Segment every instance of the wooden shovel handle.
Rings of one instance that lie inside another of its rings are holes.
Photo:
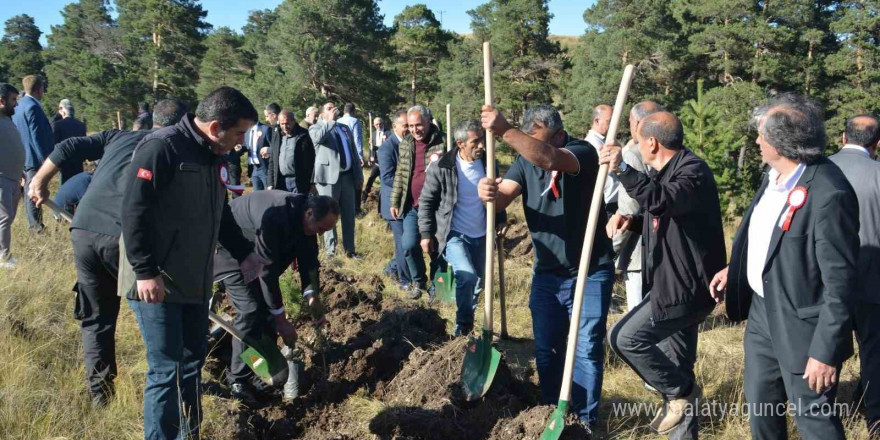
[[[494,259],[495,213],[495,202],[486,202],[486,209],[485,263],[484,280],[485,284],[484,291],[485,302],[484,313],[484,329],[491,333],[493,325],[493,311]],[[493,106],[493,88],[492,75],[493,71],[491,47],[489,42],[483,42],[484,91],[484,104]],[[492,133],[486,133],[486,169],[487,179],[495,180],[495,140]]]
[[[563,380],[560,392],[560,401],[569,401],[570,397],[580,317],[583,299],[583,293],[586,282],[595,234],[597,227],[599,211],[602,207],[604,185],[609,169],[608,164],[602,164],[599,169],[593,192],[585,235],[580,260],[568,336]],[[606,138],[607,142],[614,141],[633,75],[633,65],[627,65],[623,74]]]
[[[212,311],[209,310],[208,313],[209,319],[231,335],[237,339],[248,344],[245,341],[245,336],[236,329],[235,329],[233,325]]]

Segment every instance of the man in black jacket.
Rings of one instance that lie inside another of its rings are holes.
[[[114,379],[117,374],[115,355],[115,330],[121,300],[116,294],[119,257],[119,237],[121,233],[121,208],[125,185],[130,176],[126,171],[136,146],[150,131],[122,131],[113,129],[85,137],[74,137],[59,143],[31,181],[29,196],[38,207],[49,197],[48,184],[66,163],[81,163],[85,160],[100,160],[89,187],[76,210],[71,228],[75,264],[77,272],[76,295],[74,306],[74,317],[80,320],[87,381],[93,407],[103,407],[114,392]],[[156,104],[152,118],[157,128],[175,125],[186,112],[186,105],[177,100],[163,100]]]
[[[315,149],[307,130],[298,125],[292,112],[288,110],[282,110],[278,117],[278,130],[270,137],[270,153],[268,175],[268,189],[286,190],[295,194],[305,194],[314,193],[313,175],[315,160]]]
[[[643,251],[643,285],[646,298],[616,323],[609,333],[609,344],[643,380],[660,392],[664,399],[664,406],[651,424],[652,428],[675,439],[697,439],[698,427],[696,399],[701,395],[693,372],[697,351],[698,326],[713,309],[715,304],[708,290],[709,279],[725,262],[725,246],[718,193],[713,174],[705,162],[683,146],[683,130],[679,119],[669,112],[659,112],[644,118],[635,134],[643,162],[658,172],[652,176],[637,171],[623,162],[620,147],[608,143],[600,153],[600,164],[610,163],[627,193],[644,208],[644,213],[636,216],[613,216],[607,227],[610,238],[625,230],[641,231]]]
[[[719,300],[726,297],[727,314],[735,321],[748,319],[744,337],[745,359],[744,393],[749,404],[749,420],[753,439],[786,439],[786,414],[793,413],[800,436],[805,439],[844,439],[844,429],[834,406],[841,364],[853,353],[851,316],[858,288],[859,208],[857,197],[842,171],[823,155],[826,139],[821,108],[809,99],[788,95],[759,108],[756,118],[761,156],[770,169],[743,219],[733,246],[730,264],[713,278],[710,288]]]
[[[72,137],[81,137],[87,135],[86,127],[84,123],[75,118],[75,111],[73,106],[69,100],[62,100],[59,106],[59,109],[62,119],[51,122],[55,145]],[[62,184],[74,176],[84,171],[83,163],[79,162],[69,161],[61,171],[61,182]]]
[[[317,234],[323,233],[335,226],[339,213],[339,205],[332,197],[297,195],[278,190],[255,192],[239,198],[230,203],[234,218],[244,235],[254,246],[255,253],[272,263],[264,267],[259,279],[249,282],[245,281],[238,263],[227,249],[221,246],[214,261],[214,277],[216,282],[223,281],[236,312],[234,327],[253,340],[261,340],[266,336],[280,335],[285,341],[295,341],[295,330],[285,316],[279,278],[293,261],[297,261],[304,300],[313,311],[320,311]],[[245,347],[242,342],[234,340],[230,369],[227,377],[233,397],[252,404],[257,401],[252,385],[253,373],[238,357]]]
[[[236,224],[226,200],[228,173],[222,156],[243,141],[244,134],[257,120],[257,112],[245,96],[233,88],[221,87],[201,101],[194,115],[187,114],[178,124],[154,132],[145,137],[136,149],[127,172],[127,182],[121,210],[123,239],[120,247],[119,292],[126,296],[135,315],[145,344],[148,366],[144,396],[144,434],[146,439],[198,438],[201,419],[200,394],[201,369],[206,355],[206,334],[208,330],[208,301],[212,293],[213,277],[213,260],[218,242],[239,262],[244,279],[249,282],[256,278],[267,261],[252,252],[253,247]]]

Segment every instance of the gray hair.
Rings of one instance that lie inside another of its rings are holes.
[[[458,142],[463,142],[467,141],[469,132],[474,132],[479,135],[483,130],[479,121],[473,118],[469,118],[458,122],[455,126],[453,134],[454,136],[454,140]]]
[[[752,120],[757,127],[760,135],[782,156],[800,163],[811,164],[823,156],[823,152],[826,142],[826,133],[824,127],[824,120],[822,107],[814,101],[804,96],[792,94],[784,94],[755,109]]]
[[[421,117],[423,121],[427,125],[431,125],[433,118],[431,112],[428,108],[421,105],[414,105],[407,110],[407,117],[411,114],[416,112],[420,113]]]
[[[564,128],[561,117],[558,111],[550,105],[543,104],[538,106],[527,109],[523,116],[522,131],[526,133],[531,133],[536,128],[534,124],[539,123],[549,130],[556,132]]]
[[[319,111],[319,109],[318,108],[314,106],[311,106],[306,109],[306,113],[304,114],[308,115],[311,112],[318,113]]]
[[[64,110],[68,117],[74,117],[75,113],[75,110],[72,104],[69,99],[64,99],[60,101],[59,107]]]
[[[651,101],[642,101],[632,107],[631,111],[631,115],[635,118],[636,121],[641,121],[646,117],[652,114],[664,111],[666,110],[659,104],[655,102]]]
[[[613,109],[609,106],[605,104],[601,104],[596,106],[593,110],[592,115],[592,119],[594,120],[600,117],[603,112],[608,111],[613,111]]]

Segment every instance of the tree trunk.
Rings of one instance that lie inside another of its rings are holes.
[[[805,79],[805,94],[810,97],[811,91],[811,72],[810,68],[812,65],[813,52],[815,43],[812,41],[810,41],[808,50],[807,59],[807,63]]]
[[[411,81],[411,99],[413,107],[417,104],[416,83],[416,74],[417,68],[416,61],[417,60],[413,59],[413,67]]]
[[[153,62],[153,78],[152,91],[154,99],[158,100],[159,69],[159,52],[161,49],[161,35],[158,31],[154,31],[152,35],[154,44],[157,50]]]

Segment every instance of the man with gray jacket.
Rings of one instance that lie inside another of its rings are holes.
[[[315,150],[314,180],[318,194],[330,196],[339,203],[341,214],[343,245],[346,255],[355,257],[355,225],[356,193],[363,183],[363,176],[354,139],[347,125],[336,122],[339,110],[331,101],[322,105],[322,113],[317,122],[308,128]],[[337,233],[335,227],[324,234],[325,250],[329,257],[335,255],[337,240]]]
[[[12,224],[15,218],[19,201],[21,197],[20,181],[25,160],[25,152],[21,137],[11,118],[15,111],[19,91],[14,87],[5,83],[0,85],[0,155],[3,159],[0,163],[0,269],[16,267],[16,260],[11,257],[10,249]]]
[[[480,290],[480,281],[484,274],[486,227],[486,209],[478,195],[477,184],[486,174],[486,165],[483,159],[485,135],[478,120],[466,119],[457,124],[454,131],[456,146],[427,168],[427,175],[419,200],[420,210],[418,222],[422,249],[425,253],[442,255],[453,268],[455,276],[457,311],[454,336],[467,335],[473,330],[474,312]],[[505,211],[497,214],[496,224],[500,229],[506,221]]]
[[[858,260],[858,291],[854,313],[854,326],[860,346],[861,379],[864,391],[863,397],[867,413],[866,422],[872,436],[880,436],[880,322],[876,318],[880,312],[880,292],[877,288],[880,284],[880,212],[880,163],[873,159],[880,141],[880,121],[873,115],[865,114],[849,119],[842,138],[843,148],[830,158],[843,172],[855,191],[859,207],[859,227],[860,248]]]

